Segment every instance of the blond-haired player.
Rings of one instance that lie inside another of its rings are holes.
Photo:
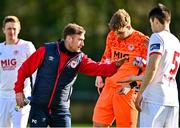
[[[3,21],[3,26],[2,28],[5,35],[5,41],[3,41],[0,45],[0,110],[1,108],[0,115],[0,127],[9,127],[24,128],[26,127],[29,113],[30,106],[28,105],[21,110],[19,111],[15,111],[16,102],[14,88],[14,84],[16,80],[17,76],[18,69],[21,65],[35,50],[35,48],[32,42],[17,38],[20,31],[21,27],[19,19],[15,16],[6,16]],[[26,87],[24,90],[25,96],[30,96],[31,92],[30,81],[28,78],[25,83]]]
[[[111,31],[108,34],[106,42],[106,48],[101,60],[101,62],[108,63],[123,57],[124,56],[128,56],[129,60],[123,64],[121,68],[119,69],[117,73],[110,77],[107,77],[105,81],[105,86],[102,80],[102,77],[98,76],[96,80],[96,86],[100,88],[104,86],[102,91],[96,104],[93,117],[94,127],[107,127],[111,126],[114,120],[116,120],[116,127],[136,127],[138,111],[136,109],[134,104],[135,96],[135,89],[127,88],[127,83],[122,83],[119,85],[118,81],[126,78],[132,75],[138,75],[140,70],[143,70],[144,66],[140,67],[133,64],[135,57],[146,59],[147,50],[146,45],[149,38],[142,33],[138,31],[133,29],[131,25],[131,19],[128,13],[124,9],[120,9],[115,12],[110,21],[109,26]],[[118,94],[120,90],[123,94]]]

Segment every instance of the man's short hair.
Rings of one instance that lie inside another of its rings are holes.
[[[15,16],[6,16],[3,21],[3,28],[4,28],[6,23],[11,22],[18,23],[20,28],[21,28],[21,27],[19,19]]]
[[[152,9],[149,13],[149,19],[155,20],[153,19],[156,18],[158,19],[160,23],[164,25],[165,21],[169,23],[170,23],[171,17],[171,13],[170,9],[169,9],[164,5],[160,3],[158,5]]]
[[[119,10],[115,12],[111,18],[110,23],[109,21],[109,26],[110,30],[118,30],[120,28],[124,27],[129,24],[131,24],[131,19],[128,13],[129,12],[127,12],[123,9],[119,9]]]
[[[74,23],[69,23],[66,27],[65,25],[64,32],[64,36],[63,34],[64,38],[65,39],[67,35],[71,35],[78,34],[79,35],[86,32],[84,28],[81,26]]]

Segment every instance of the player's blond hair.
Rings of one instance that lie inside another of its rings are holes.
[[[2,27],[4,28],[6,24],[6,23],[11,22],[18,23],[19,24],[19,28],[21,28],[20,22],[18,18],[19,17],[13,16],[6,16],[3,21],[3,26]]]
[[[131,24],[131,20],[130,16],[127,11],[126,11],[123,9],[119,9],[119,10],[115,12],[111,18],[111,19],[108,25],[109,25],[110,30],[118,30],[120,28],[124,27],[129,24]]]

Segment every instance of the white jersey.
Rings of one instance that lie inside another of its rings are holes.
[[[10,45],[5,43],[5,42],[0,43],[0,97],[3,98],[4,96],[4,99],[7,95],[3,93],[9,92],[12,94],[8,94],[8,96],[13,97],[15,96],[14,89],[14,83],[15,83],[17,78],[18,70],[21,65],[35,50],[35,48],[31,41],[27,41],[20,39],[17,44]],[[26,86],[30,86],[30,80],[28,77],[25,82],[25,89],[26,87]]]
[[[167,31],[163,31],[161,32],[152,34],[150,38],[148,50],[148,61],[151,54],[161,54],[162,56],[161,60],[154,78],[150,84],[148,85],[143,94],[143,98],[144,102],[149,102],[158,104],[162,105],[173,106],[178,106],[178,97],[177,86],[175,78],[179,67],[180,61],[180,43],[179,41],[174,35]]]

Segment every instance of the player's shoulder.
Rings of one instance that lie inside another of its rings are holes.
[[[110,47],[116,44],[118,40],[118,38],[114,31],[110,31],[107,36],[106,42],[106,46],[109,47]]]
[[[30,41],[22,39],[20,39],[18,45],[24,46],[27,47],[34,47],[34,44]]]
[[[135,37],[137,37],[148,38],[148,36],[141,32],[137,30],[133,30],[135,31],[133,33]]]
[[[113,39],[117,37],[117,36],[114,31],[110,31],[107,36],[109,38]]]
[[[25,40],[21,39],[20,39],[17,46],[18,48],[18,46],[22,48],[23,47],[25,49],[30,50],[28,49],[33,49],[34,52],[35,47],[33,43],[30,41]]]
[[[24,40],[25,39],[20,39],[19,42],[19,44],[28,44],[26,45],[31,44],[32,44],[32,41]]]
[[[133,32],[131,37],[129,39],[136,42],[143,43],[144,44],[145,42],[145,44],[149,41],[149,37],[143,33],[139,31],[135,30],[133,31],[135,32]]]
[[[5,46],[5,42],[0,42],[0,47],[2,50]]]
[[[154,41],[152,42],[158,42],[163,40],[163,37],[161,32],[155,33],[157,32],[153,33],[152,34],[150,37],[150,42]]]
[[[4,44],[4,42],[0,42],[0,46],[3,46]]]

